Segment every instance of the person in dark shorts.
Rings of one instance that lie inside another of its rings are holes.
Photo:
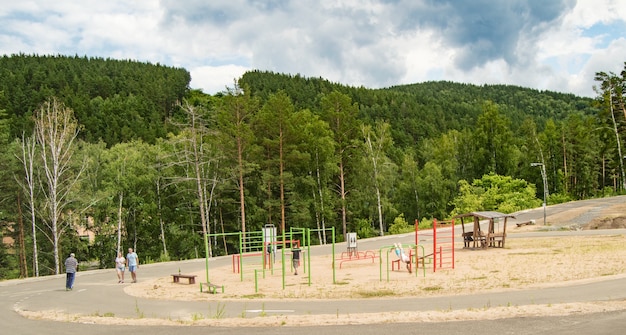
[[[297,270],[300,264],[300,261],[301,249],[297,248],[292,248],[292,265],[294,269],[294,275],[298,275],[298,271]]]

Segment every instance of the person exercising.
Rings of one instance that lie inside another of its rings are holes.
[[[411,266],[411,262],[410,258],[405,252],[403,248],[401,243],[395,243],[394,246],[395,252],[396,254],[402,262],[406,263],[406,267],[409,273],[412,273]]]

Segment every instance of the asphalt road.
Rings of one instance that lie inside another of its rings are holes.
[[[16,310],[34,311],[53,310],[71,314],[106,315],[127,318],[152,318],[177,319],[196,314],[241,318],[260,317],[259,310],[266,314],[299,314],[303,315],[326,314],[348,315],[384,311],[411,311],[483,309],[490,306],[522,305],[621,300],[626,299],[626,279],[612,279],[586,284],[537,289],[445,297],[377,299],[350,301],[295,301],[285,302],[254,299],[247,301],[220,301],[219,295],[207,295],[207,301],[199,302],[162,301],[127,296],[117,282],[113,269],[78,272],[74,291],[66,292],[64,288],[64,276],[53,276],[0,282],[0,323],[3,334],[110,334],[114,332],[127,332],[138,335],[147,334],[153,335],[179,333],[183,328],[168,326],[103,325],[74,323],[70,318],[63,322],[25,319]],[[474,321],[460,321],[436,323],[394,323],[386,324],[304,327],[270,327],[242,328],[183,326],[185,334],[227,334],[234,335],[254,333],[259,334],[290,334],[317,335],[322,332],[362,335],[387,333],[404,334],[424,333],[429,334],[481,333],[486,335],[497,334],[550,334],[554,335],[590,333],[599,334],[620,334],[626,329],[626,311],[554,317],[529,317]],[[571,219],[568,225],[580,225],[601,214],[603,208],[626,201],[626,197],[613,197],[550,206],[545,210],[548,216],[578,208],[587,208],[579,216]],[[163,277],[182,268],[189,272],[204,269],[205,260],[192,260],[140,266],[139,280]],[[527,237],[537,233],[546,236],[604,234],[608,231],[564,231],[556,229],[550,231],[527,233],[510,233],[508,238]],[[400,237],[391,236],[359,241],[359,249],[368,250],[397,242]],[[538,223],[543,219],[543,208],[516,213],[517,223],[533,219]],[[231,263],[230,257],[210,259],[211,268]],[[312,248],[312,254],[330,253],[329,246]],[[412,235],[402,235],[403,242],[412,243]],[[626,234],[626,230],[610,230],[609,234]]]

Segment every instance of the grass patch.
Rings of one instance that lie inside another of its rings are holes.
[[[92,316],[101,317],[115,317],[115,314],[112,312],[105,312],[104,314],[100,314],[99,310],[98,312],[97,310],[96,312],[92,314]]]
[[[432,292],[435,291],[443,290],[443,287],[439,286],[428,286],[430,287],[425,287],[421,290],[426,291]]]
[[[225,313],[225,309],[226,305],[221,303],[218,303],[216,307],[216,309],[212,316],[213,319],[220,319],[224,317]],[[209,307],[209,313],[211,312]]]
[[[374,298],[379,297],[394,296],[395,294],[392,290],[384,289],[385,290],[371,291],[361,291],[355,292],[355,294],[363,298]]]
[[[255,299],[264,298],[265,296],[264,294],[260,293],[254,293],[256,294],[243,295],[242,298],[251,299]]]

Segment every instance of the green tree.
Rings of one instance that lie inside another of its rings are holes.
[[[258,114],[256,121],[256,134],[264,151],[265,161],[262,165],[265,170],[265,184],[267,188],[267,223],[272,224],[274,203],[273,199],[274,185],[278,188],[279,225],[281,234],[286,234],[286,183],[293,185],[292,173],[286,174],[287,154],[295,154],[297,150],[297,136],[294,120],[295,112],[294,107],[289,98],[284,92],[280,92],[271,95]]]
[[[491,102],[486,102],[483,106],[483,113],[479,116],[474,134],[476,144],[478,149],[474,158],[477,162],[475,166],[480,168],[477,172],[483,174],[491,172],[504,175],[511,175],[515,170],[517,155],[513,143],[514,137],[510,127],[510,121],[500,114],[498,106]]]
[[[332,177],[336,174],[337,168],[337,161],[334,155],[335,151],[335,143],[333,139],[333,134],[327,122],[316,116],[306,111],[302,118],[306,120],[300,126],[303,142],[308,146],[302,150],[308,151],[310,159],[306,164],[306,174],[312,178],[310,186],[312,197],[312,206],[316,224],[315,226],[318,230],[318,238],[323,245],[327,240],[326,234],[327,222],[331,222],[335,216],[332,211],[335,201],[332,195]]]
[[[413,153],[411,152],[404,152],[399,170],[399,177],[397,181],[396,192],[394,192],[393,201],[404,218],[420,219],[421,215],[420,205],[421,201],[420,194],[417,184],[418,183],[419,167]]]
[[[116,145],[104,153],[103,179],[102,186],[107,192],[107,198],[111,200],[110,205],[110,217],[115,217],[117,222],[115,231],[117,235],[116,252],[123,251],[124,236],[128,239],[128,243],[136,250],[146,251],[146,246],[155,244],[147,239],[142,240],[143,244],[138,246],[138,242],[141,238],[142,227],[138,225],[143,218],[152,217],[151,213],[144,212],[143,204],[155,200],[153,185],[156,178],[155,164],[151,146],[141,141],[135,141]],[[155,236],[160,236],[149,231],[150,240]]]
[[[370,182],[375,194],[376,207],[378,215],[379,233],[382,237],[384,235],[385,227],[383,216],[383,200],[387,201],[387,194],[390,190],[395,181],[393,177],[395,174],[396,167],[387,156],[387,152],[393,144],[390,134],[390,124],[383,122],[377,122],[374,129],[369,126],[363,126],[362,131],[364,142],[364,165],[370,173]]]
[[[252,129],[252,121],[259,108],[259,104],[258,99],[252,98],[248,89],[243,90],[236,84],[234,88],[228,89],[227,94],[221,98],[217,110],[218,127],[222,136],[221,143],[226,156],[226,161],[235,162],[234,175],[235,173],[236,186],[239,192],[241,231],[245,236],[246,230],[246,215],[245,186],[244,177],[250,173],[254,168],[253,164],[249,160],[249,149],[254,143],[254,135]]]
[[[530,184],[524,180],[514,178],[491,173],[483,176],[481,179],[475,179],[471,185],[463,180],[459,182],[460,190],[460,194],[452,201],[455,207],[451,215],[456,215],[474,211],[497,211],[505,213],[510,213],[528,208],[533,208],[539,206],[542,201],[536,198],[536,188],[534,184]]]
[[[423,217],[434,218],[445,218],[447,213],[447,206],[451,199],[451,184],[452,182],[443,175],[441,167],[434,162],[428,161],[420,171],[417,183],[417,186],[421,200],[420,203],[420,209],[423,214]]]
[[[359,133],[360,123],[357,118],[359,109],[357,104],[353,104],[350,97],[337,91],[334,91],[322,97],[321,101],[322,117],[329,125],[334,135],[335,145],[335,154],[338,160],[338,193],[340,198],[341,212],[342,233],[345,240],[347,234],[347,188],[346,181],[349,170],[349,163],[358,146],[355,141]]]
[[[618,157],[615,161],[619,163],[619,167],[622,190],[626,190],[626,177],[624,169],[622,146],[622,139],[618,127],[624,122],[626,122],[626,109],[623,94],[623,90],[626,83],[623,77],[620,77],[612,73],[597,72],[594,79],[600,82],[600,87],[595,89],[599,96],[597,103],[600,107],[600,111],[599,120],[605,120],[607,114],[611,121],[610,124],[613,130],[615,138],[616,150]],[[621,110],[623,114],[621,116],[616,112]],[[626,72],[622,74],[625,76]]]
[[[600,172],[600,166],[599,162],[601,158],[596,151],[600,146],[598,142],[598,133],[588,130],[597,128],[597,123],[595,118],[573,113],[562,125],[563,137],[565,145],[564,152],[564,164],[568,187],[568,191],[576,197],[580,199],[593,195],[598,183]]]

